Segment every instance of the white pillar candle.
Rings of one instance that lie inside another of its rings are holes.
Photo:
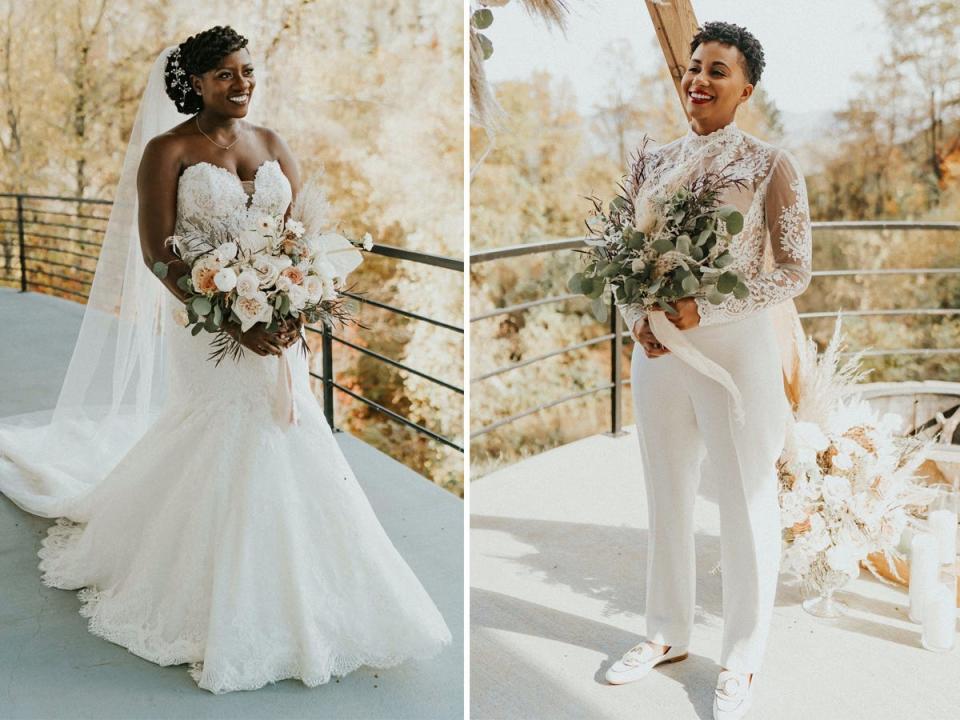
[[[938,509],[930,512],[928,518],[930,530],[936,539],[939,550],[939,564],[944,565],[953,565],[956,560],[957,548],[957,513],[947,509]]]
[[[911,541],[909,591],[910,606],[909,615],[910,619],[915,622],[921,622],[923,618],[924,605],[927,597],[938,577],[938,567],[939,563],[937,542],[932,534],[924,532],[917,532]]]
[[[922,645],[929,650],[943,652],[951,650],[954,644],[956,629],[956,618],[955,591],[951,593],[946,585],[936,581],[928,591],[923,613]]]

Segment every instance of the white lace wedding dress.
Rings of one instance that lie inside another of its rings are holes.
[[[91,632],[128,648],[131,652],[161,665],[186,664],[199,686],[216,693],[255,688],[285,678],[296,678],[315,686],[364,665],[387,668],[407,658],[432,656],[450,641],[450,633],[437,608],[385,534],[338,445],[309,386],[306,360],[296,347],[285,351],[293,371],[299,424],[290,425],[275,416],[280,358],[245,352],[241,361],[224,360],[218,367],[208,359],[210,338],[167,322],[166,329],[171,375],[166,402],[157,421],[108,476],[70,503],[68,513],[51,527],[40,552],[44,583],[58,588],[78,589]],[[187,168],[179,180],[177,227],[197,216],[229,223],[246,213],[283,214],[291,200],[291,187],[276,161],[262,164],[250,189],[226,169],[204,162]]]

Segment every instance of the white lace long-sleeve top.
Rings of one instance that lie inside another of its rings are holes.
[[[695,298],[700,316],[700,326],[731,321],[799,295],[807,288],[811,278],[812,232],[806,188],[802,172],[792,154],[744,132],[732,123],[706,135],[698,135],[691,128],[687,134],[651,152],[651,172],[644,187],[652,189],[673,170],[684,167],[680,176],[689,180],[708,171],[718,171],[732,161],[728,170],[746,182],[744,190],[734,186],[723,190],[719,204],[733,204],[744,215],[743,231],[733,237],[731,249],[734,259],[730,269],[741,271],[750,294],[741,300],[729,294],[718,306],[701,297]],[[619,304],[619,309],[629,330],[646,314],[639,304]]]

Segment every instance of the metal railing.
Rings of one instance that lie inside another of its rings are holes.
[[[622,433],[622,403],[623,387],[630,384],[630,377],[623,378],[623,341],[625,337],[633,340],[630,331],[625,328],[611,296],[609,300],[609,325],[605,334],[543,353],[531,358],[489,370],[470,379],[471,385],[551,358],[602,343],[609,343],[611,369],[609,381],[534,406],[471,431],[470,438],[476,438],[521,419],[566,402],[602,392],[608,392],[610,403],[610,428],[607,434],[616,435]],[[579,249],[586,246],[585,238],[579,237],[503,247],[469,254],[471,267],[495,261],[537,254]],[[866,230],[927,230],[960,232],[960,222],[893,222],[889,221],[839,222],[813,222],[814,233],[829,230],[861,231]],[[903,316],[960,316],[960,308],[910,308],[904,309],[808,312],[798,313],[801,319],[848,317]],[[960,275],[960,267],[939,268],[852,269],[812,271],[812,277],[908,275]],[[490,310],[471,316],[470,324],[528,310],[534,307],[582,298],[579,294],[563,293]],[[944,348],[900,348],[862,351],[864,357],[908,355],[924,356],[939,355],[960,355],[960,347]],[[855,351],[849,351],[841,354],[850,355]]]
[[[111,201],[43,195],[0,193],[0,263],[0,282],[17,287],[23,292],[39,289],[82,302],[87,299],[92,282]],[[391,420],[402,424],[427,437],[463,453],[463,443],[429,429],[336,381],[334,373],[334,342],[391,366],[411,373],[462,397],[465,393],[463,387],[412,367],[337,335],[332,327],[326,324],[319,328],[308,326],[307,330],[321,336],[322,360],[320,373],[310,372],[322,384],[324,413],[330,426],[336,430],[334,396],[336,389],[363,403]],[[418,252],[387,245],[375,245],[370,252],[385,257],[464,274],[464,262],[457,258]],[[461,335],[465,332],[461,325],[420,314],[354,293],[344,293],[360,302],[418,322],[424,322]]]

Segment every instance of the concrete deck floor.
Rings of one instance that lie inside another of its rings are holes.
[[[75,593],[43,587],[39,579],[36,552],[50,522],[24,513],[0,495],[0,718],[94,718],[98,720],[148,718],[460,718],[463,714],[463,503],[398,462],[353,437],[338,432],[338,440],[388,534],[436,602],[454,637],[454,644],[430,661],[410,661],[390,670],[361,669],[327,685],[308,689],[298,681],[286,681],[251,692],[238,692],[217,696],[197,688],[184,666],[160,667],[129,653],[126,649],[87,633]],[[55,298],[0,289],[0,417],[53,406],[78,332],[82,306]]]
[[[623,437],[594,436],[517,463],[471,482],[471,718],[477,720],[583,719],[711,720],[722,628],[720,575],[710,573],[720,559],[717,505],[704,497],[698,498],[696,514],[698,569],[696,622],[688,660],[658,668],[642,681],[616,688],[605,684],[604,672],[622,653],[643,638],[645,557],[647,544],[646,503],[634,426]],[[880,720],[910,718],[933,720],[960,717],[960,648],[948,654],[931,653],[921,647],[919,627],[907,619],[907,593],[883,584],[864,571],[843,593],[852,611],[847,618],[821,622],[801,609],[796,588],[780,584],[764,667],[757,677],[755,705],[749,716],[758,720]]]

